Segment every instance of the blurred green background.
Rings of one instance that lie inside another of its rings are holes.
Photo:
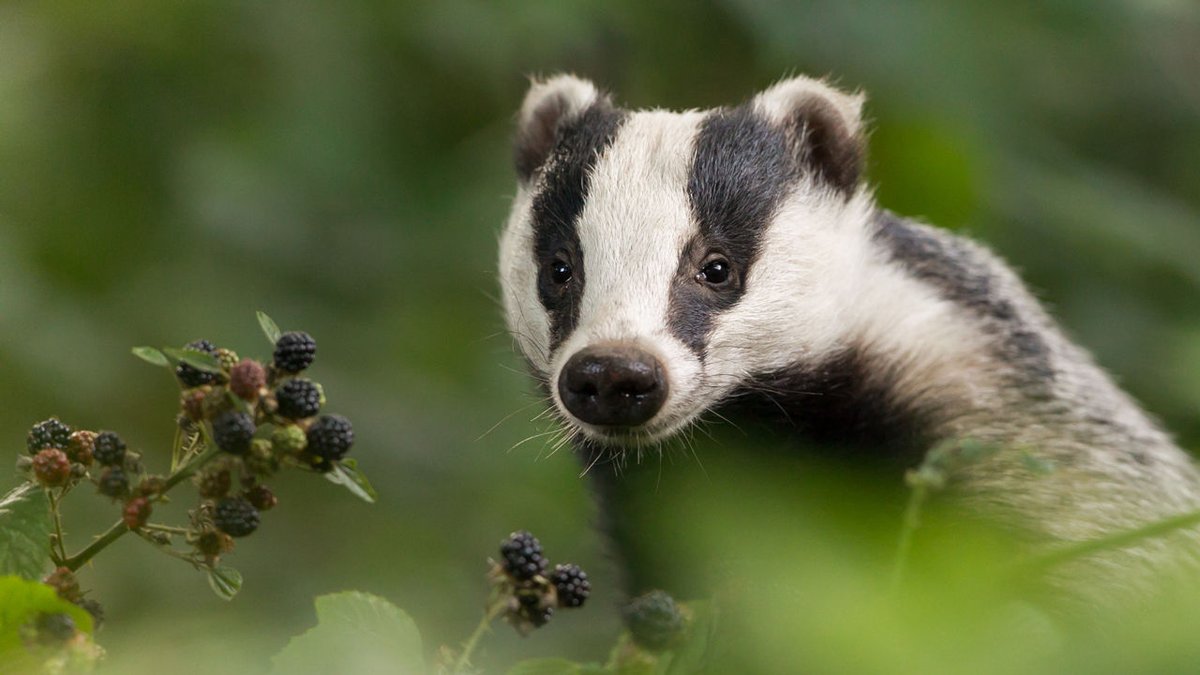
[[[111,616],[99,639],[110,651],[108,672],[207,672],[260,662],[312,622],[311,596],[351,587],[384,595],[414,615],[429,646],[457,642],[473,628],[486,593],[484,560],[511,529],[528,528],[540,536],[553,560],[574,560],[592,572],[597,590],[591,610],[563,615],[529,641],[501,629],[485,646],[487,664],[540,654],[601,659],[617,630],[614,573],[591,526],[592,508],[574,460],[565,451],[547,459],[541,438],[509,448],[547,426],[530,420],[540,409],[503,328],[494,279],[496,237],[515,187],[509,164],[511,123],[530,74],[570,71],[592,78],[630,107],[703,107],[738,102],[788,73],[831,75],[841,86],[866,90],[872,129],[870,175],[883,206],[980,237],[1012,262],[1076,337],[1191,449],[1200,445],[1200,6],[1190,0],[934,1],[506,2],[133,1],[125,2],[5,2],[0,8],[0,437],[14,458],[30,425],[54,413],[77,426],[116,429],[156,467],[166,467],[177,389],[171,378],[128,355],[132,344],[178,345],[201,336],[246,355],[267,355],[253,312],[264,308],[286,329],[307,329],[321,345],[313,376],[325,385],[331,405],[357,423],[356,455],[382,496],[373,508],[310,475],[286,475],[274,485],[282,503],[228,561],[245,575],[246,587],[231,605],[215,598],[200,575],[127,537],[81,575]],[[67,516],[74,549],[116,517],[116,508],[81,494]]]

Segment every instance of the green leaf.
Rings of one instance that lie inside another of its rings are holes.
[[[360,498],[369,503],[375,503],[378,495],[364,474],[358,469],[356,459],[346,459],[334,464],[333,469],[324,474],[327,479],[336,484],[342,485]]]
[[[292,639],[284,649],[272,659],[272,675],[325,675],[329,673],[424,673],[424,661],[420,634],[413,620],[401,610],[382,598],[359,592],[344,592],[316,597],[317,626]]]
[[[277,342],[281,334],[281,332],[274,320],[263,311],[257,311],[257,319],[262,330],[269,342],[273,345]]]
[[[51,530],[51,519],[48,503],[43,490],[36,485],[25,483],[12,490],[0,500],[0,574],[9,574],[36,580],[43,576],[49,560],[49,537]]]
[[[34,672],[21,670],[7,670],[9,666],[26,654],[21,630],[43,614],[67,614],[74,622],[77,629],[90,634],[93,630],[92,616],[81,608],[60,598],[52,588],[42,583],[13,576],[1,576],[0,581],[0,672]]]
[[[579,675],[581,671],[581,665],[562,658],[542,658],[523,661],[516,664],[507,671],[507,675]]]
[[[240,590],[243,580],[242,575],[236,569],[226,566],[218,566],[208,571],[208,578],[210,586],[221,599],[228,601],[232,600]]]
[[[215,356],[202,352],[189,349],[167,348],[163,348],[162,351],[169,359],[175,362],[183,363],[201,371],[213,373],[221,373],[221,368],[220,364]]]
[[[138,346],[131,349],[133,355],[153,365],[161,367],[170,367],[170,361],[163,352],[153,347],[145,346]]]

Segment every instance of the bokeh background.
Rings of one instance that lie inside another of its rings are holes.
[[[269,353],[253,314],[266,309],[284,328],[309,330],[321,345],[313,376],[325,385],[332,409],[356,421],[358,459],[382,496],[372,507],[310,475],[285,476],[274,486],[282,503],[228,561],[246,576],[243,594],[230,605],[215,598],[200,575],[127,537],[81,577],[110,613],[99,639],[109,650],[108,672],[234,672],[260,663],[313,621],[312,596],[351,587],[384,595],[414,615],[429,646],[456,643],[473,628],[486,592],[484,560],[511,529],[530,528],[556,560],[576,560],[592,572],[598,591],[590,611],[563,615],[531,640],[497,631],[483,656],[494,668],[533,654],[601,660],[617,629],[613,572],[591,527],[592,507],[573,458],[563,451],[549,458],[533,417],[540,409],[505,334],[496,298],[495,243],[514,185],[509,164],[511,122],[531,74],[570,71],[592,78],[629,106],[702,107],[738,102],[789,72],[831,76],[840,86],[868,91],[872,131],[870,173],[882,205],[984,239],[1013,263],[1074,335],[1191,449],[1200,445],[1200,6],[1190,0],[936,1],[497,2],[454,0],[431,2],[133,2],[7,2],[0,6],[0,439],[11,464],[31,424],[53,414],[82,427],[117,429],[157,467],[165,466],[178,390],[170,377],[128,355],[131,345],[178,345],[201,336],[250,356]],[[116,510],[81,493],[68,516],[75,548],[115,518]]]

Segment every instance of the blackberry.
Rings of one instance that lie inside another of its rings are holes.
[[[98,480],[98,489],[101,494],[114,498],[120,498],[125,496],[129,490],[129,485],[128,478],[123,468],[119,466],[112,466],[106,468]]]
[[[96,600],[86,598],[82,598],[74,603],[92,615],[94,629],[98,629],[104,622],[105,616],[102,605]]]
[[[95,461],[104,466],[117,466],[122,464],[125,459],[127,447],[125,443],[115,432],[103,431],[96,436],[94,441],[93,454]]]
[[[125,525],[130,529],[136,529],[142,527],[147,523],[152,512],[152,507],[148,499],[144,497],[135,497],[126,503],[122,513],[122,519]]]
[[[229,386],[230,390],[236,395],[246,401],[254,401],[258,398],[259,390],[266,385],[266,372],[262,365],[256,361],[248,359],[243,359],[231,368]]]
[[[244,497],[251,505],[260,511],[265,511],[270,509],[277,505],[278,500],[270,488],[264,485],[255,485],[244,492]]]
[[[175,370],[177,378],[184,386],[189,388],[214,383],[218,378],[218,374],[200,370],[185,363],[179,363]],[[185,345],[184,349],[216,356],[218,351],[213,344],[206,340],[196,340]]]
[[[531,581],[535,575],[545,575],[548,563],[544,557],[540,543],[529,531],[519,531],[514,533],[502,543],[500,551],[502,557],[504,570],[514,579],[519,582]]]
[[[674,599],[662,590],[655,590],[638,597],[627,604],[622,613],[633,640],[639,646],[651,651],[661,651],[669,647],[684,631],[684,619]]]
[[[74,432],[70,435],[67,450],[67,454],[71,461],[80,463],[85,466],[90,466],[93,462],[95,442],[97,435],[95,432],[86,430],[79,430]]]
[[[295,378],[287,381],[275,390],[275,394],[278,405],[278,414],[285,418],[295,420],[314,416],[319,412],[321,405],[322,393],[319,386],[310,380],[302,378]]]
[[[243,455],[249,450],[251,441],[256,430],[256,427],[253,420],[248,414],[236,411],[226,411],[214,419],[212,423],[214,440],[221,450],[235,455]]]
[[[46,448],[39,451],[33,458],[32,467],[34,475],[38,483],[46,487],[61,487],[67,483],[71,475],[71,464],[66,454],[61,450],[53,448]]]
[[[516,614],[519,621],[527,622],[530,628],[538,628],[545,625],[554,614],[554,607],[550,605],[544,605],[539,594],[524,594],[518,596],[518,606]]]
[[[316,342],[307,332],[297,331],[283,333],[276,342],[273,357],[273,361],[276,368],[286,373],[298,373],[308,368],[313,363],[316,349]]]
[[[348,452],[354,441],[354,433],[350,421],[341,415],[322,415],[309,428],[306,435],[307,445],[306,450],[315,460],[313,465],[324,470],[330,469],[332,462],[342,459]]]
[[[591,585],[587,574],[576,564],[557,564],[554,569],[551,580],[556,589],[559,606],[573,608],[581,607],[590,595]]]
[[[64,450],[68,447],[69,439],[72,432],[71,427],[52,417],[33,426],[27,434],[27,449],[30,454],[34,454],[45,448],[53,448]]]
[[[272,451],[272,442],[264,438],[257,438],[252,441],[249,453],[243,457],[244,465],[247,471],[256,476],[264,477],[272,475],[280,469],[280,463]]]
[[[58,644],[66,642],[76,635],[77,630],[74,620],[66,613],[43,613],[37,618],[35,626],[38,641],[44,644]]]
[[[221,531],[233,537],[244,537],[254,532],[260,524],[260,516],[258,510],[246,499],[239,497],[225,497],[218,502],[213,513],[213,523]]]

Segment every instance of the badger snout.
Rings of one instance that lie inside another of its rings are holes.
[[[562,402],[570,413],[585,423],[601,426],[633,427],[648,422],[662,407],[668,394],[668,383],[663,365],[656,356],[631,344],[610,344],[587,347],[577,352],[566,362],[558,378],[558,391]]]

